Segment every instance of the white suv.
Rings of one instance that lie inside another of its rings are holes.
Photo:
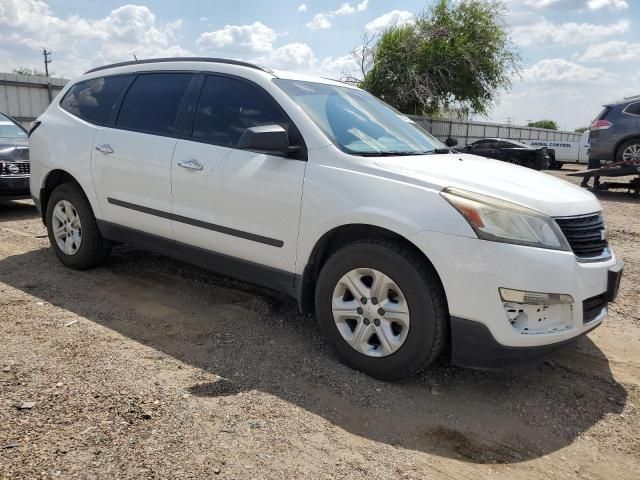
[[[446,350],[455,365],[491,369],[531,363],[572,342],[601,323],[617,291],[622,267],[608,247],[600,205],[594,195],[548,175],[497,161],[451,151],[409,119],[366,92],[335,81],[270,70],[231,60],[195,58],[129,62],[91,70],[66,87],[31,129],[31,192],[47,226],[53,251],[70,268],[86,269],[103,263],[116,243],[126,242],[295,296],[304,312],[314,311],[326,338],[345,362],[375,377],[394,380],[426,367]]]

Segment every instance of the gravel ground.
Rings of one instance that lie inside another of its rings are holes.
[[[491,374],[450,367],[443,363],[422,374],[398,383],[380,382],[340,365],[324,342],[312,318],[299,315],[293,302],[275,293],[218,276],[166,258],[120,246],[107,267],[82,273],[63,268],[50,250],[43,226],[30,202],[0,204],[0,478],[163,478],[290,479],[307,478],[428,479],[540,478],[637,479],[640,462],[640,202],[623,193],[600,194],[616,254],[627,262],[621,292],[605,324],[580,341],[576,348],[532,369]]]

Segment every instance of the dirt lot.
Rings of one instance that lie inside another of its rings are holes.
[[[606,324],[581,340],[577,347],[532,370],[489,374],[439,365],[427,372],[399,383],[383,383],[341,366],[325,344],[312,318],[298,315],[293,302],[274,293],[207,273],[197,268],[126,247],[116,249],[109,267],[80,273],[63,268],[49,248],[44,228],[30,202],[0,205],[0,478],[12,478],[334,478],[427,479],[539,478],[638,479],[640,463],[640,202],[620,192],[601,195],[615,250],[627,263],[620,296]],[[36,402],[31,408],[21,408],[25,402]]]

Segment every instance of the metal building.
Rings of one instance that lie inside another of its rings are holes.
[[[52,99],[57,95],[68,81],[65,79],[23,75],[11,73],[0,73],[0,111],[12,117],[28,128],[31,122],[35,120],[47,107]]]

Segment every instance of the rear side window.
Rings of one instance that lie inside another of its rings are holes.
[[[244,131],[249,127],[278,124],[288,131],[291,145],[299,145],[301,141],[300,135],[280,108],[273,98],[256,86],[244,81],[228,77],[218,76],[208,76],[203,87],[194,122],[193,139],[207,142],[223,146],[235,147]]]
[[[629,114],[636,115],[640,115],[640,102],[636,103],[634,103],[627,106],[624,111]]]
[[[483,149],[491,149],[498,148],[498,142],[494,140],[480,140],[474,144],[475,149],[476,148]]]
[[[602,120],[606,119],[609,114],[612,110],[612,108],[608,106],[606,106],[601,112],[596,119],[597,120]]]
[[[193,75],[188,73],[155,73],[139,75],[129,89],[123,101],[116,123],[116,127],[154,134],[170,136],[178,136],[177,120],[181,104]]]
[[[118,75],[88,80],[80,82],[72,86],[61,101],[60,104],[61,108],[78,117],[86,121],[97,124],[102,124],[106,119],[109,112],[116,102],[122,90],[126,85],[132,76],[128,75]]]

